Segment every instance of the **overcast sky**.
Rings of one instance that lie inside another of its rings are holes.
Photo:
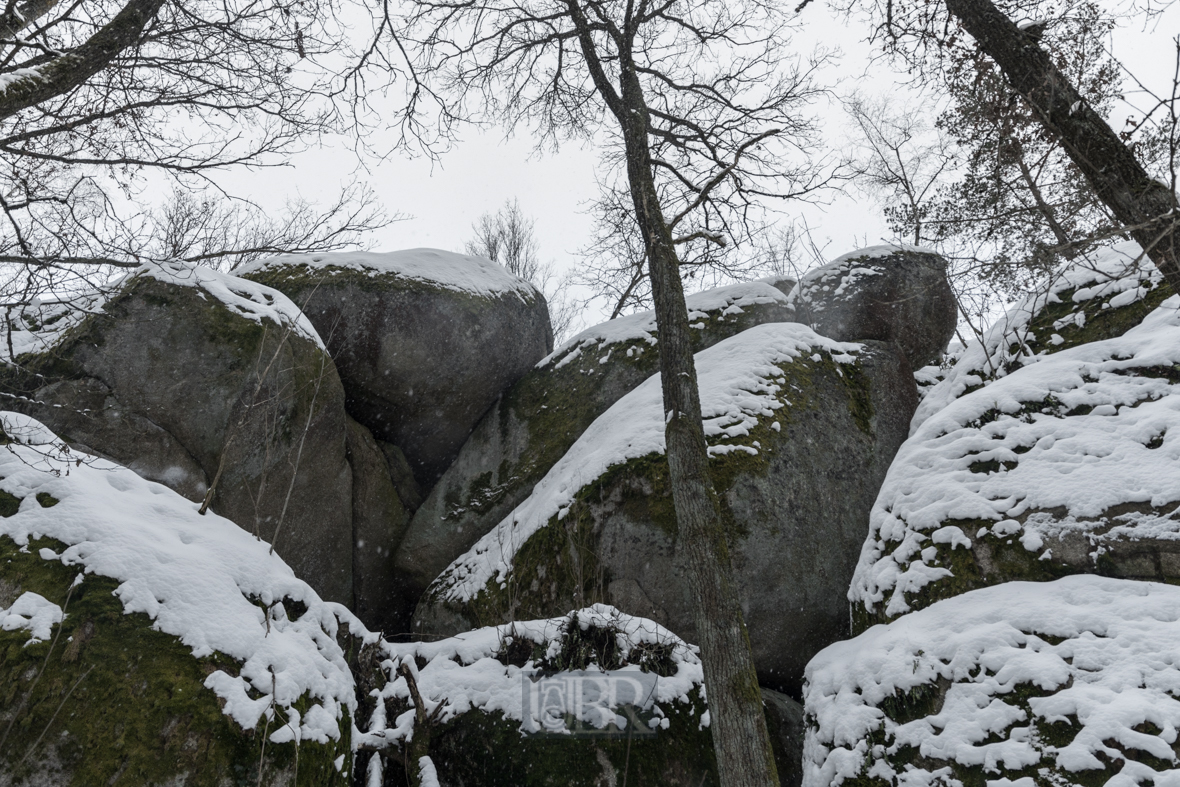
[[[291,159],[289,168],[239,175],[229,179],[233,189],[248,192],[264,204],[276,204],[295,190],[312,199],[328,194],[353,177],[368,182],[388,210],[409,216],[373,236],[373,250],[392,250],[424,246],[459,251],[470,236],[472,223],[483,213],[495,211],[508,199],[518,198],[524,214],[535,219],[541,255],[564,267],[578,263],[576,251],[588,241],[591,222],[583,209],[596,194],[595,175],[597,156],[593,149],[570,144],[557,154],[538,155],[526,136],[505,139],[503,130],[468,130],[460,142],[438,162],[395,155],[367,170],[356,170],[356,160],[344,146],[320,148]],[[833,86],[838,95],[858,91],[891,94],[912,104],[914,112],[932,111],[906,95],[901,83],[905,80],[882,61],[870,63],[871,48],[865,41],[867,28],[835,15],[818,2],[808,7],[802,15],[805,25],[796,39],[800,52],[808,52],[816,45],[838,45],[843,52],[839,68],[818,74],[818,80]],[[835,196],[830,205],[788,205],[788,212],[805,217],[829,258],[887,238],[888,232],[877,205],[862,195]],[[1174,62],[1173,38],[1180,32],[1180,8],[1175,7],[1152,29],[1122,28],[1115,38],[1114,49],[1132,71],[1161,91],[1170,88]],[[841,110],[835,104],[815,107],[823,118],[825,141],[840,146],[849,136]]]

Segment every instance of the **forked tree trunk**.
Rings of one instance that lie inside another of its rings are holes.
[[[1056,68],[1047,52],[1041,48],[1033,36],[1026,35],[989,0],[946,0],[948,10],[1004,73],[1012,87],[1027,100],[1042,124],[1060,139],[1065,150],[1085,176],[1099,198],[1143,248],[1176,292],[1180,293],[1180,227],[1176,196],[1168,186],[1152,179],[1129,148],[1083,98],[1069,79]]]
[[[677,527],[677,540],[687,555],[697,641],[701,650],[711,729],[722,787],[778,787],[778,778],[765,719],[757,677],[735,582],[717,494],[711,479],[687,309],[673,239],[660,207],[654,181],[646,125],[647,110],[635,79],[624,83],[622,94],[631,122],[623,124],[630,190],[648,257],[656,318],[666,431],[666,448]]]
[[[661,209],[655,185],[649,139],[649,114],[631,49],[636,30],[629,22],[623,31],[608,25],[607,31],[618,47],[619,91],[611,83],[594,42],[593,25],[577,0],[564,0],[597,91],[619,123],[625,144],[630,192],[648,258],[656,318],[666,430],[666,446],[677,526],[677,540],[687,554],[697,640],[701,651],[714,748],[722,787],[778,787],[779,783],[749,641],[736,588],[718,500],[709,471],[700,400],[687,311],[672,234]]]

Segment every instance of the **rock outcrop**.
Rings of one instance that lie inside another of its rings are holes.
[[[936,603],[824,650],[808,666],[805,699],[808,729],[804,752],[804,787],[932,787],[951,784],[1167,784],[1178,776],[1174,719],[1180,718],[1180,672],[1174,656],[1180,646],[1180,589],[1164,584],[1075,575],[1047,583],[1013,583],[977,590]]]
[[[615,784],[690,787],[719,784],[702,687],[703,675],[699,659],[685,643],[654,622],[626,615],[602,604],[547,620],[526,621],[468,632],[460,638],[424,643],[383,643],[390,675],[378,693],[381,704],[368,735],[373,741],[394,741],[407,752],[386,750],[379,763],[363,763],[370,780],[378,770],[388,783],[404,783],[404,763],[417,771],[424,756],[439,783],[488,787],[537,787],[560,784],[581,787]],[[767,719],[783,786],[798,787],[802,742],[802,714],[797,702],[767,691]],[[411,690],[403,672],[409,667],[425,706],[440,709],[433,719],[411,718]]]
[[[794,322],[756,326],[696,354],[712,470],[731,535],[730,548],[761,683],[797,693],[804,665],[815,652],[845,634],[848,624],[847,588],[864,538],[864,522],[895,451],[905,437],[917,395],[908,365],[892,345],[876,342],[855,345],[833,342]],[[606,601],[629,613],[652,618],[691,642],[694,635],[684,553],[677,542],[664,450],[662,402],[658,375],[647,380],[595,421],[537,485],[532,495],[447,569],[422,598],[414,617],[415,635],[450,635],[477,625],[556,613],[588,601]]]
[[[528,497],[534,487],[596,418],[659,369],[654,312],[644,312],[607,322],[581,333],[538,364],[498,400],[480,422],[454,462],[416,513],[396,558],[396,570],[403,589],[406,617],[431,581]],[[785,295],[764,282],[727,286],[689,296],[687,302],[699,350],[755,325],[790,319]]]
[[[857,631],[976,588],[1017,580],[1050,580],[1067,574],[1088,573],[1172,582],[1180,581],[1180,314],[1180,298],[1173,297],[1120,337],[1076,346],[1044,357],[955,400],[922,422],[899,452],[872,509],[869,534],[850,591]]]
[[[19,365],[3,368],[3,388],[13,396],[7,405],[38,418],[77,449],[112,459],[199,502],[217,478],[211,509],[266,540],[326,599],[353,604],[352,476],[346,456],[346,417],[341,382],[314,329],[282,293],[201,267],[151,265],[135,273],[85,313],[65,314],[52,340],[18,357]]]
[[[254,263],[239,271],[242,276],[282,291],[301,308],[324,339],[344,385],[348,413],[380,439],[395,445],[405,454],[421,487],[428,490],[449,466],[475,425],[497,398],[552,349],[552,334],[545,300],[536,288],[488,260],[429,249],[417,249],[390,253],[345,253],[286,256]]]
[[[939,375],[939,381],[924,395],[914,419],[913,428],[958,397],[1053,354],[1087,343],[1118,337],[1139,323],[1173,293],[1169,285],[1136,243],[1128,242],[1095,250],[1061,267],[1050,280],[988,328],[981,342],[971,342],[950,370]]]
[[[957,305],[947,277],[947,261],[932,252],[896,246],[876,246],[849,253],[826,265],[805,274],[791,293],[790,301],[797,321],[810,325],[817,333],[841,341],[879,340],[896,343],[914,371],[938,360],[952,336],[957,320]]]
[[[409,521],[409,512],[397,490],[386,455],[367,429],[348,417],[346,444],[348,461],[352,473],[351,486],[352,534],[353,610],[368,627],[391,635],[397,632],[399,621],[393,616],[398,598],[393,563],[394,548],[399,544]]]
[[[192,502],[123,468],[62,448],[52,433],[14,413],[2,413],[5,449],[0,452],[0,741],[0,785],[225,784],[296,785],[348,785],[354,683],[335,640],[335,613],[264,544],[218,514],[198,515]]]

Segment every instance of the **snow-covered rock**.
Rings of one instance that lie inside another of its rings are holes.
[[[244,277],[276,288],[298,303],[325,340],[345,387],[348,413],[382,440],[400,447],[420,484],[428,490],[448,467],[477,422],[500,395],[552,349],[552,333],[545,299],[537,289],[489,260],[432,249],[415,249],[388,253],[351,252],[290,255],[253,263],[238,271]]]
[[[914,417],[913,429],[958,397],[1054,353],[1085,343],[1119,336],[1138,323],[1172,293],[1161,275],[1135,242],[1126,242],[1089,252],[1062,266],[1045,285],[1009,311],[984,334],[982,342],[972,341],[947,375],[925,395]]]
[[[109,458],[196,501],[202,500],[214,478],[219,477],[211,509],[275,543],[278,553],[325,598],[351,603],[353,596],[353,538],[351,474],[346,448],[344,393],[334,366],[312,325],[285,295],[263,285],[198,266],[154,263],[143,266],[106,291],[80,300],[46,318],[33,333],[13,336],[18,363],[0,366],[0,387],[5,393],[4,406],[38,418],[75,449]]]
[[[482,628],[440,641],[405,644],[381,642],[385,684],[371,691],[373,714],[358,724],[368,731],[358,736],[358,745],[383,753],[363,764],[371,779],[378,770],[384,779],[398,778],[403,762],[419,763],[427,757],[440,784],[495,785],[585,785],[617,784],[688,787],[717,782],[700,662],[695,649],[655,622],[627,615],[605,605],[596,605],[557,617]],[[791,700],[775,695],[775,712],[767,714],[776,735],[775,752],[780,768],[797,774],[803,731],[791,718],[802,711]],[[422,709],[415,707],[410,679],[422,699]],[[782,782],[788,787],[798,784],[798,778]]]
[[[1180,579],[1180,299],[1173,297],[1120,337],[1084,344],[1042,358],[955,400],[925,420],[899,450],[870,515],[870,531],[849,593],[859,629],[973,588],[1019,579],[1048,579],[1081,571],[1172,582]]]
[[[396,569],[408,604],[407,616],[425,588],[450,564],[526,499],[534,487],[590,424],[623,396],[658,371],[658,352],[654,312],[643,312],[606,322],[582,332],[544,359],[501,397],[481,420],[451,466],[415,514],[397,557]],[[757,324],[789,319],[785,295],[765,282],[754,282],[717,288],[688,296],[687,301],[697,349],[702,349]]]
[[[195,503],[118,465],[68,449],[50,430],[18,413],[0,413],[4,436],[0,454],[0,698],[0,782],[19,784],[177,783],[196,773],[213,783],[293,784],[293,762],[298,755],[300,778],[324,785],[348,783],[332,762],[351,753],[351,722],[356,706],[352,676],[336,638],[339,617],[352,618],[344,608],[324,601],[266,544],[218,514],[199,515]]]
[[[915,787],[1074,785],[1172,785],[1180,778],[1177,737],[1180,720],[1180,588],[1156,583],[1088,576],[1074,576],[1043,583],[1012,582],[947,599],[824,649],[808,666],[804,697],[808,729],[804,752],[804,787],[868,786]]]
[[[846,344],[822,337],[799,323],[771,323],[752,327],[695,355],[713,476],[731,532],[730,547],[760,677],[765,685],[798,689],[804,664],[816,651],[848,631],[847,587],[863,540],[867,515],[894,452],[904,438],[915,399],[912,374],[895,347],[885,343]],[[664,455],[664,415],[659,377],[654,375],[614,404],[585,430],[522,502],[431,585],[415,613],[415,634],[451,634],[478,624],[560,613],[583,599],[608,602],[625,611],[654,619],[691,642],[694,633],[684,551],[678,543]]]
[[[812,327],[817,333],[842,341],[880,340],[896,343],[914,371],[940,358],[953,333],[957,319],[957,305],[947,277],[947,262],[933,251],[902,245],[883,245],[854,251],[805,274],[790,294],[790,304],[795,310],[795,319]]]

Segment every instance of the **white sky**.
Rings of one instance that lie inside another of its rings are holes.
[[[393,250],[423,246],[458,251],[471,235],[471,225],[482,213],[495,211],[508,199],[517,198],[525,215],[535,219],[541,255],[563,268],[577,264],[576,251],[588,241],[591,223],[582,210],[597,193],[595,181],[596,151],[571,143],[555,154],[538,155],[527,137],[504,138],[503,131],[471,129],[439,162],[394,155],[366,170],[356,170],[356,160],[345,146],[323,148],[291,158],[289,168],[238,175],[226,180],[232,190],[247,193],[263,204],[278,204],[295,190],[311,200],[332,193],[354,177],[369,184],[388,211],[411,216],[373,235],[374,250]],[[837,85],[837,92],[891,93],[914,103],[914,111],[931,111],[905,95],[898,76],[882,61],[870,64],[866,27],[840,19],[818,2],[804,10],[805,27],[796,38],[802,53],[818,44],[840,43],[844,54],[839,68],[819,75],[817,80]],[[887,238],[888,232],[877,205],[861,196],[843,196],[824,207],[798,204],[787,211],[804,217],[829,258]],[[1180,31],[1180,8],[1174,7],[1152,30],[1122,29],[1115,38],[1115,51],[1131,70],[1161,90],[1170,90],[1174,53],[1172,40]],[[836,106],[821,107],[826,142],[838,146],[848,139],[841,112]],[[599,319],[588,313],[590,325]],[[1123,118],[1113,118],[1118,129]]]

